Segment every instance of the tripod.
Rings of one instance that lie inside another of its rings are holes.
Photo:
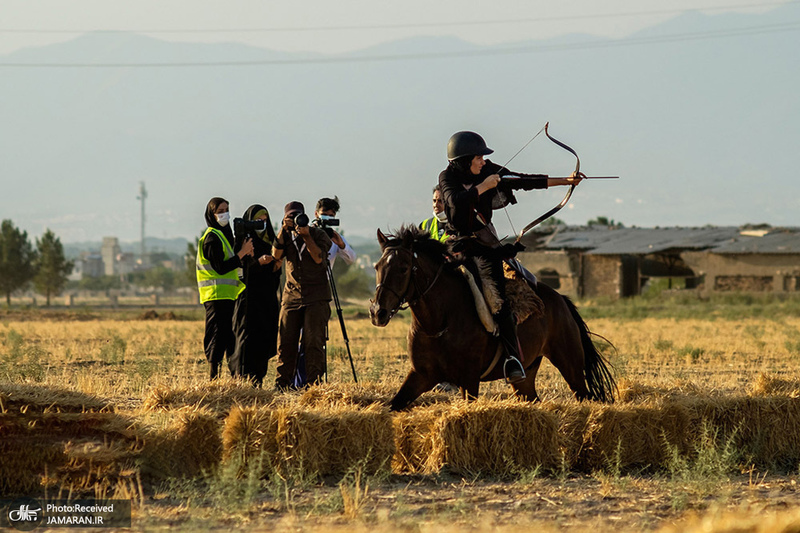
[[[350,364],[355,384],[357,382],[357,378],[353,360],[350,348],[349,339],[347,333],[339,298],[334,279],[332,269],[327,254],[325,257],[327,273],[333,299],[336,309],[343,337],[347,351]]]

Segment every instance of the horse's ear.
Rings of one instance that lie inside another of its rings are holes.
[[[387,238],[381,231],[378,227],[377,232],[377,238],[382,251],[385,246],[388,239]]]

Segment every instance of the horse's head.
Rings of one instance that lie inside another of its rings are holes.
[[[370,312],[371,320],[374,326],[384,327],[405,302],[410,291],[413,266],[413,253],[407,240],[399,239],[390,239],[378,229],[377,236],[383,254],[375,265],[376,275],[376,292],[374,297],[371,301]]]

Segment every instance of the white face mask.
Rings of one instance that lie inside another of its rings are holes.
[[[434,212],[434,216],[437,218],[440,223],[446,223],[447,221],[447,217],[445,211],[443,211],[438,213]]]
[[[322,214],[318,216],[320,220],[332,220],[336,217]]]
[[[228,212],[224,212],[226,213],[215,214],[218,223],[223,227],[227,226],[229,222],[230,218],[230,213]]]

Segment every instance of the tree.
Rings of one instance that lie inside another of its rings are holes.
[[[6,300],[9,307],[11,294],[26,287],[35,274],[35,267],[36,253],[28,239],[27,233],[16,228],[11,220],[3,220],[0,226],[0,292],[6,295]]]
[[[605,226],[615,228],[622,228],[625,226],[620,222],[615,222],[614,220],[604,216],[599,216],[594,219],[587,222],[588,226]]]
[[[63,289],[74,266],[74,262],[66,260],[62,244],[52,231],[48,229],[41,238],[36,240],[37,256],[35,263],[36,273],[33,279],[37,292],[46,296],[46,305],[50,307],[51,295],[58,295]]]
[[[554,226],[566,226],[566,224],[563,220],[556,217],[550,217],[541,223],[541,226],[545,227]]]
[[[196,267],[197,245],[201,236],[206,232],[204,230],[196,240],[187,242],[187,249],[184,255],[185,267],[186,267],[185,274],[186,286],[190,286],[196,284]]]
[[[169,269],[162,266],[157,266],[137,275],[134,283],[140,287],[145,288],[162,288],[166,292],[171,292],[175,286],[175,274]]]

